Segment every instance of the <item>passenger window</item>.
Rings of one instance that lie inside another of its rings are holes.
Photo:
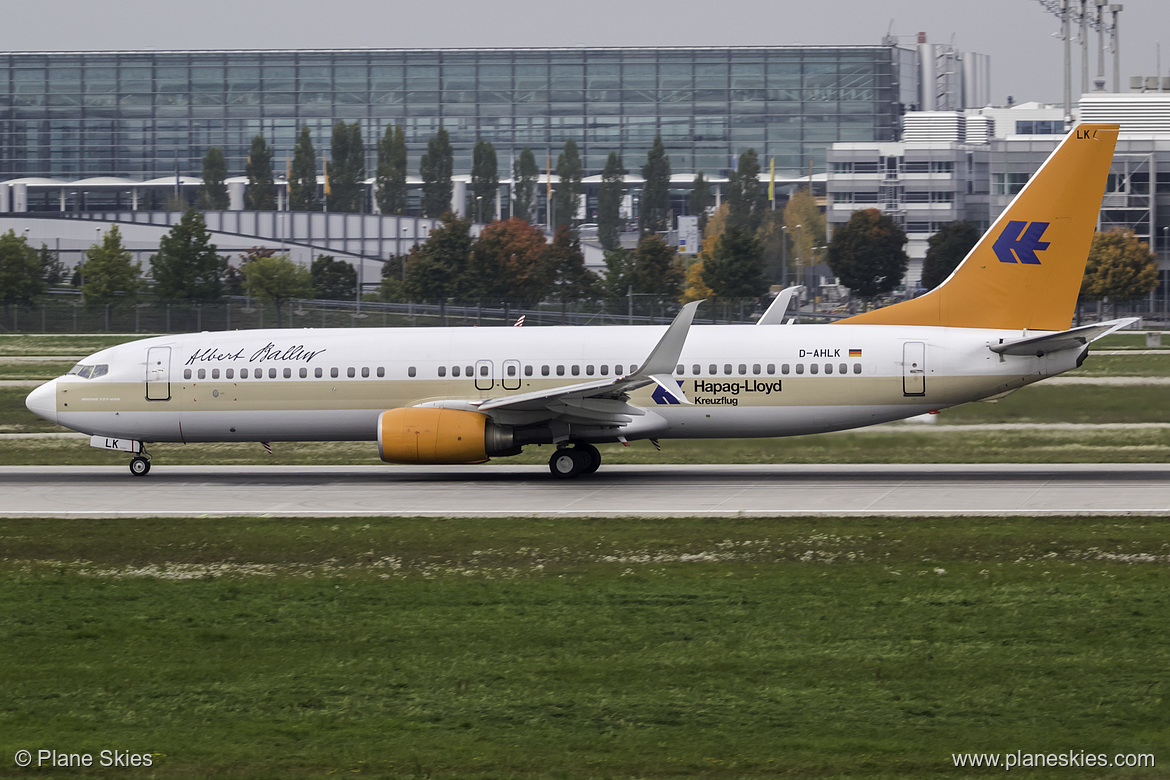
[[[579,365],[575,364],[571,366],[571,374],[574,376],[580,376],[580,369]]]
[[[244,379],[248,378],[249,374],[249,370],[246,368],[242,368],[240,371],[240,379]]]
[[[593,376],[595,370],[593,364],[588,364],[585,368],[586,375]]]
[[[741,375],[747,375],[747,368],[746,364],[738,364],[738,373]]]
[[[833,373],[833,367],[831,363],[826,363],[824,367],[826,376]]]
[[[487,377],[489,374],[489,370],[487,365],[482,365],[479,372],[481,377]]]
[[[330,373],[331,378],[337,378],[339,375],[339,369],[336,367],[332,367]]]
[[[762,373],[760,364],[753,364],[752,370],[754,375],[759,375]]]
[[[378,378],[384,378],[385,374],[385,367],[379,365],[376,372]]]
[[[542,365],[541,370],[541,376],[550,376],[550,366],[546,365]]]
[[[795,364],[795,373],[799,375],[804,374],[804,364]]]
[[[809,368],[810,374],[818,374],[818,364],[810,364]]]
[[[603,376],[607,376],[609,373],[609,368],[608,364],[602,364],[600,367],[600,374]]]
[[[517,374],[516,370],[516,366],[512,364],[509,364],[506,369],[507,374],[509,377],[513,377]]]
[[[533,365],[524,365],[524,375],[527,377],[531,377],[533,374]]]
[[[219,369],[212,369],[211,374],[211,379],[220,379],[220,373]],[[96,371],[95,372],[95,376],[97,376]]]
[[[416,367],[411,365],[408,369],[408,376],[411,377],[415,377],[417,372],[416,371]]]
[[[274,379],[277,377],[277,369],[275,368],[270,368],[269,371],[269,378]]]
[[[347,377],[352,378],[356,377],[356,371],[355,367],[347,367]]]
[[[370,374],[369,367],[362,367],[361,372],[361,376],[364,378],[368,378]]]
[[[299,369],[299,377],[303,379],[303,378],[307,378],[308,374],[308,370],[305,366]]]
[[[623,374],[623,364],[615,364],[614,371],[615,375],[622,376]]]
[[[724,364],[724,371],[725,375],[731,375],[732,373],[732,365],[730,364]]]
[[[556,372],[557,376],[565,376],[565,369],[564,365],[557,365]]]
[[[848,367],[846,363],[841,363],[838,367],[838,372],[841,374],[846,374],[848,371]]]
[[[701,371],[701,366],[698,364],[693,364],[692,369],[692,373],[695,375],[699,375]]]
[[[682,364],[678,364],[676,367],[675,373],[678,374],[684,374],[685,372],[685,366]]]
[[[461,367],[457,365],[452,367],[452,377],[459,377],[461,374]]]
[[[201,380],[206,378],[206,370],[204,369],[199,369],[198,371],[197,378]]]
[[[784,375],[788,375],[790,372],[790,364],[781,364],[781,373]]]
[[[776,371],[776,367],[775,364],[767,364],[767,373],[770,375],[774,375]]]
[[[853,366],[853,374],[862,374],[862,365],[859,363],[855,363]]]
[[[317,378],[322,378],[323,374],[323,372],[322,368],[318,367],[314,369],[314,377]]]
[[[474,375],[473,367],[469,365],[465,367],[465,375],[468,377],[473,377]]]
[[[446,366],[439,366],[437,370],[438,377],[446,377]]]
[[[225,370],[225,379],[234,379],[234,369],[230,368]]]
[[[717,374],[717,365],[715,364],[710,364],[708,374],[713,375]]]
[[[191,379],[192,375],[192,371],[188,368],[189,369],[184,369],[184,379]]]

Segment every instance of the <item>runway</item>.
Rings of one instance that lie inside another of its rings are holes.
[[[1170,516],[1170,464],[995,464],[989,465],[783,465],[607,466],[591,477],[568,481],[552,480],[544,466],[429,467],[355,466],[283,467],[261,466],[156,466],[147,477],[132,477],[125,467],[0,467],[0,516],[8,517],[393,516],[533,517],[696,516],[1100,516],[1123,515]]]

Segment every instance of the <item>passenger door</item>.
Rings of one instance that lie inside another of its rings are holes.
[[[171,347],[150,347],[147,352],[146,373],[146,401],[169,401],[171,397],[170,382],[170,369]]]
[[[903,365],[904,396],[920,396],[925,395],[925,342],[906,342],[904,346]]]

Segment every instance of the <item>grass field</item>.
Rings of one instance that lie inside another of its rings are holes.
[[[0,673],[5,693],[0,713],[0,761],[22,748],[95,752],[109,748],[157,754],[147,776],[288,778],[339,774],[384,777],[485,778],[690,777],[954,777],[950,754],[961,751],[1138,752],[1170,756],[1170,708],[1165,707],[1170,599],[1164,586],[1170,550],[1165,521],[1113,520],[408,520],[347,519],[324,521],[230,520],[0,520]],[[1093,772],[1094,777],[1165,776],[1163,771]],[[1076,776],[1057,770],[1028,777]]]

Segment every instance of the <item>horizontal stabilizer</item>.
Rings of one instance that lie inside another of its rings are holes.
[[[1038,357],[1048,354],[1070,349],[1077,349],[1117,330],[1136,322],[1138,318],[1124,318],[1102,323],[1083,326],[1065,331],[1000,343],[990,346],[991,351],[1003,355],[1025,355]]]

